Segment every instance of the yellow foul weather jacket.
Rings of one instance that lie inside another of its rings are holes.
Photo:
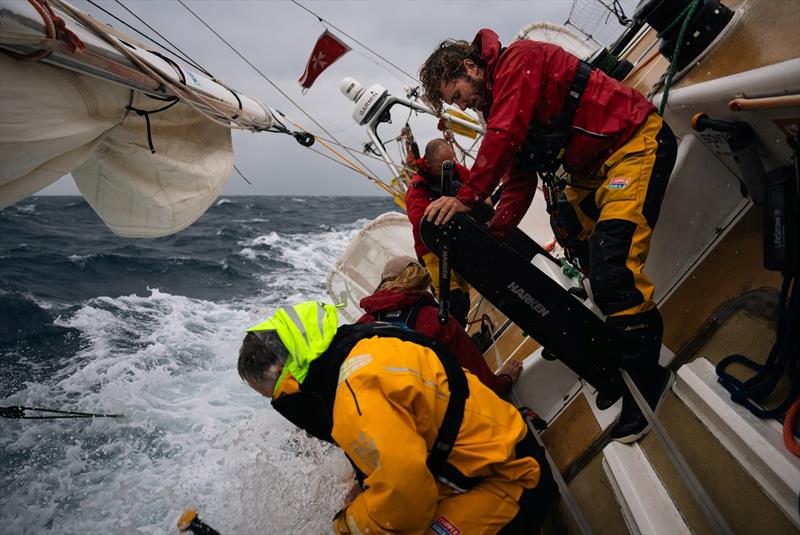
[[[337,534],[396,533],[476,534],[495,533],[515,517],[519,507],[517,503],[522,492],[537,485],[540,474],[539,464],[531,457],[516,458],[515,447],[526,435],[527,428],[516,409],[499,398],[474,376],[466,372],[469,390],[462,422],[455,445],[447,461],[467,477],[482,477],[480,483],[469,491],[458,490],[435,479],[426,465],[427,456],[440,428],[449,397],[447,377],[441,362],[431,349],[395,338],[371,337],[358,341],[340,367],[332,414],[332,437],[365,476],[364,490],[335,517],[334,530]],[[291,377],[276,390],[275,398],[297,391],[297,382]]]

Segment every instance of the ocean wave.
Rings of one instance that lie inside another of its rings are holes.
[[[67,257],[70,262],[82,268],[85,268],[87,260],[89,260],[98,256],[94,254],[88,254],[86,255],[71,255]]]
[[[7,421],[0,437],[0,479],[6,489],[0,502],[4,532],[81,534],[99,532],[170,533],[183,507],[196,506],[203,518],[226,533],[263,534],[266,524],[275,533],[325,533],[352,480],[352,470],[339,451],[305,436],[272,410],[268,402],[248,389],[237,376],[236,360],[244,329],[259,322],[285,303],[327,298],[324,285],[327,271],[366,219],[391,208],[391,203],[373,199],[307,199],[306,203],[292,203],[289,198],[244,197],[212,208],[196,223],[176,236],[147,240],[120,240],[105,229],[83,199],[36,199],[36,214],[0,211],[0,304],[9,307],[6,316],[32,320],[33,328],[11,344],[9,334],[0,351],[5,366],[0,403],[126,414],[125,418],[44,422]],[[74,202],[68,224],[64,223],[65,204]]]
[[[75,354],[81,347],[80,333],[75,329],[55,325],[54,319],[62,312],[67,313],[70,309],[48,309],[41,306],[28,294],[14,290],[3,284],[0,288],[0,326],[0,364],[4,370],[0,377],[0,391],[7,395],[22,390],[27,382],[40,380],[50,376],[58,369],[64,365],[64,358]]]
[[[21,213],[26,213],[30,214],[36,212],[36,205],[34,201],[29,201],[24,203],[20,203],[13,205],[15,210]]]
[[[236,219],[231,221],[234,223],[245,223],[243,224],[252,223],[269,223],[270,219],[261,218],[255,217],[257,218],[241,219]]]
[[[322,285],[328,272],[339,255],[367,220],[360,220],[335,230],[319,231],[311,233],[282,234],[274,231],[251,239],[238,242],[243,248],[236,254],[253,261],[263,258],[279,262],[288,267],[288,269],[262,273],[257,276],[267,284],[279,280],[281,284],[290,283],[292,277],[299,278],[304,284],[309,280],[319,280]]]
[[[239,290],[246,293],[252,291],[259,280],[253,273],[260,270],[258,266],[248,265],[245,260],[221,262],[218,257],[203,258],[198,256],[138,254],[132,251],[124,254],[119,252],[105,253],[75,254],[64,257],[37,254],[27,258],[16,257],[15,262],[17,269],[7,275],[7,279],[20,287],[27,287],[37,290],[46,287],[63,299],[69,300],[89,298],[99,293],[115,295],[143,291],[150,285],[170,292],[203,298],[234,298],[240,295]],[[53,281],[63,281],[63,285],[52,289]],[[264,268],[273,264],[265,258],[261,263]]]
[[[280,242],[281,238],[278,233],[273,231],[266,235],[258,236],[250,240],[238,242],[238,244],[248,248],[252,248],[260,246],[270,246]]]
[[[55,322],[63,328],[77,329],[88,343],[67,366],[47,381],[5,399],[3,403],[126,414],[123,420],[66,421],[47,424],[47,441],[40,440],[41,427],[23,421],[13,422],[0,438],[4,457],[20,460],[15,464],[1,463],[4,479],[13,469],[15,485],[5,491],[1,507],[8,532],[86,533],[99,531],[170,532],[183,506],[196,506],[206,520],[232,533],[262,533],[267,518],[274,533],[324,533],[351,481],[351,468],[338,450],[307,437],[274,412],[265,401],[242,383],[236,371],[236,353],[245,327],[260,320],[263,303],[252,301],[242,309],[150,290],[150,295],[94,298],[71,315]]]

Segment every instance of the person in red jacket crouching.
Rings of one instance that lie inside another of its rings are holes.
[[[360,305],[366,312],[356,323],[366,323],[381,321],[401,324],[445,345],[450,352],[457,357],[460,366],[478,377],[480,381],[501,397],[509,393],[512,385],[519,377],[522,367],[521,363],[515,360],[509,360],[499,371],[497,375],[492,373],[475,344],[451,314],[444,326],[438,320],[438,304],[428,290],[431,284],[431,278],[428,272],[411,256],[400,256],[388,261],[383,270],[381,283],[373,294],[361,300]]]

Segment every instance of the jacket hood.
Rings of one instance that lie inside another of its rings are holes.
[[[501,52],[502,46],[499,40],[499,37],[493,30],[484,28],[479,31],[473,40],[473,45],[477,45],[480,49],[481,53],[480,57],[486,64],[487,73],[486,77],[487,83],[491,78],[496,64]]]
[[[275,331],[288,352],[288,359],[284,364],[282,372],[275,385],[274,392],[278,391],[285,377],[291,374],[301,385],[306,377],[310,364],[325,352],[336,334],[338,326],[338,314],[336,306],[314,301],[302,303],[278,309],[272,317],[246,330],[250,332],[263,331]]]
[[[426,159],[424,156],[419,158],[416,162],[418,172],[429,174],[430,174],[430,170]]]
[[[360,301],[360,305],[363,310],[369,314],[379,313],[385,311],[399,310],[408,308],[416,303],[421,299],[431,294],[424,292],[418,292],[400,293],[389,290],[380,290],[370,296],[365,297]]]

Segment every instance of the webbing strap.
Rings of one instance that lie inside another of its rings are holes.
[[[395,310],[382,311],[372,314],[374,318],[378,321],[404,326],[414,331],[420,309],[426,306],[430,306],[437,307],[438,305],[431,295],[424,295],[408,308]]]
[[[438,351],[434,351],[438,356],[447,376],[450,395],[443,419],[436,437],[434,441],[426,463],[430,471],[439,478],[445,477],[449,482],[460,483],[451,481],[457,477],[452,472],[455,468],[447,464],[447,459],[455,444],[462,423],[466,401],[469,395],[469,389],[465,375],[455,358],[443,358]],[[446,470],[452,474],[445,473]]]
[[[552,213],[557,202],[558,188],[554,182],[554,174],[560,165],[572,135],[572,123],[582,95],[593,68],[589,63],[580,60],[576,72],[566,96],[561,112],[553,127],[555,131],[564,133],[562,144],[557,149],[550,169],[540,173],[543,183],[543,191],[546,203],[547,212]]]
[[[579,104],[580,99],[588,81],[593,68],[589,63],[581,60],[579,64],[563,105],[561,113],[557,119],[555,127],[559,129],[567,130],[571,129],[574,116]]]

